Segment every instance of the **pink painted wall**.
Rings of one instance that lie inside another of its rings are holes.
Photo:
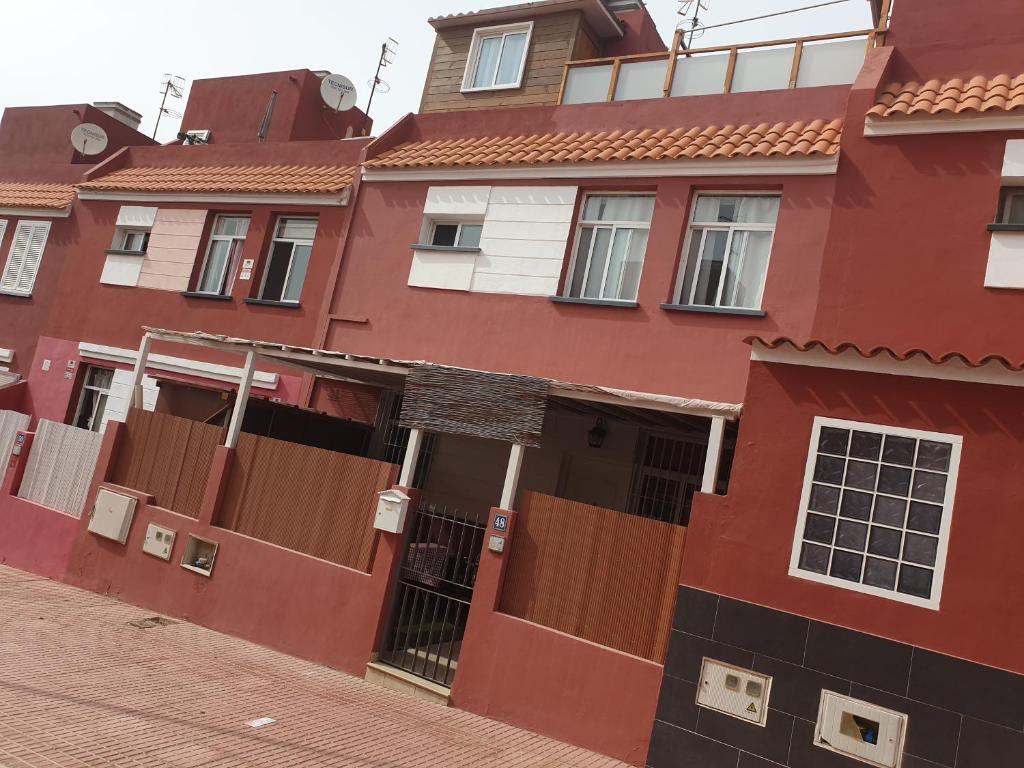
[[[10,410],[23,411],[27,390],[27,384],[23,381],[15,384],[0,388],[0,409],[5,410]]]
[[[27,373],[28,389],[25,405],[33,420],[30,428],[34,429],[40,418],[58,422],[64,422],[79,370],[80,357],[78,342],[43,336],[39,338],[31,368]],[[44,360],[50,360],[50,369],[46,371],[42,370]],[[67,368],[68,361],[72,361],[76,364],[72,371]],[[70,378],[66,377],[67,372],[71,374]]]

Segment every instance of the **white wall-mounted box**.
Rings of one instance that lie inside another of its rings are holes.
[[[716,661],[705,657],[703,661],[697,695],[697,706],[708,708],[762,727],[766,724],[772,677],[754,671]]]
[[[877,768],[897,768],[901,766],[908,720],[907,715],[823,689],[814,739],[815,745],[854,759]]]
[[[127,496],[105,489],[100,489],[96,497],[89,521],[88,530],[96,535],[116,541],[122,544],[126,543],[133,518],[136,505],[136,498]]]
[[[410,497],[400,490],[390,489],[378,493],[378,501],[374,524],[375,529],[392,533],[402,533],[407,514]]]
[[[175,531],[151,523],[148,525],[145,539],[143,545],[143,551],[166,561],[170,560],[173,547],[176,535]]]
[[[211,575],[218,548],[218,543],[189,534],[185,545],[181,563],[181,567],[207,577]]]

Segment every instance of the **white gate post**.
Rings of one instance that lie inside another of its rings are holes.
[[[511,510],[515,500],[525,451],[525,446],[514,442],[511,447],[509,460],[500,503],[500,509]]]
[[[421,450],[423,439],[423,430],[418,428],[411,428],[410,430],[403,462],[398,483],[401,487],[411,488],[415,477],[415,471]]]
[[[151,343],[151,336],[147,331],[143,336],[137,355],[133,372],[131,391],[131,403],[133,407],[140,409],[144,407],[143,387],[142,384],[149,355]]]
[[[229,426],[225,445],[229,448],[236,448],[249,397],[255,366],[255,351],[249,351],[246,356],[246,360],[239,386]]]
[[[714,494],[720,464],[724,433],[725,418],[721,416],[712,416],[711,420],[707,451],[701,488],[701,493]]]

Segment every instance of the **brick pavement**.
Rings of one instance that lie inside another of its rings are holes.
[[[170,766],[214,768],[233,766],[348,766],[364,768],[424,768],[428,766],[501,766],[505,768],[610,768],[624,764],[501,723],[396,694],[348,675],[186,623],[140,629],[127,623],[153,615],[145,609],[0,566],[0,768],[82,768],[88,766]],[[246,721],[265,716],[277,721],[257,730],[246,725]]]

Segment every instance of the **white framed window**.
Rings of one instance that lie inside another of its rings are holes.
[[[211,231],[210,239],[196,292],[214,295],[228,295],[231,289],[250,222],[250,218],[246,216],[226,215],[217,215]]]
[[[117,243],[116,248],[119,250],[142,254],[146,252],[150,236],[149,230],[143,229],[118,228],[116,236]]]
[[[462,92],[516,88],[521,86],[534,22],[526,22],[478,29],[474,31],[462,85]]]
[[[262,284],[260,298],[264,300],[289,303],[298,303],[301,293],[317,228],[317,218],[298,218],[281,216],[277,220]]]
[[[567,297],[615,301],[636,301],[655,200],[654,194],[588,194],[584,200],[577,229],[573,258],[565,291]]]
[[[27,296],[31,294],[49,233],[51,224],[47,221],[36,221],[22,220],[17,224],[2,275],[0,275],[0,291],[11,294]]]
[[[436,246],[466,248],[478,248],[482,232],[483,223],[473,222],[447,222],[440,221],[431,223],[431,231],[430,244]]]
[[[962,443],[961,436],[817,417],[813,427],[789,572],[790,575],[938,610]]]
[[[74,426],[96,432],[100,431],[114,376],[114,370],[97,366],[89,366],[87,370],[75,416]]]
[[[1002,208],[1000,215],[999,223],[1005,224],[1024,225],[1024,188],[1011,188],[1004,190],[1003,197]]]
[[[680,267],[675,303],[683,305],[751,309],[760,309],[781,197],[776,194],[699,194],[694,204]]]

